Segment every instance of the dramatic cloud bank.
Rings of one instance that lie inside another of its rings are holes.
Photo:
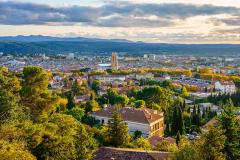
[[[240,8],[232,7],[228,7],[208,5],[202,5],[182,4],[178,3],[174,4],[137,4],[129,3],[125,2],[117,3],[117,5],[113,3],[103,5],[99,7],[81,6],[55,7],[47,5],[38,4],[30,3],[24,3],[4,1],[5,2],[0,2],[0,24],[9,25],[23,25],[27,24],[44,25],[62,25],[83,24],[96,26],[111,27],[153,27],[170,26],[175,25],[175,20],[184,20],[184,19],[196,16],[205,16],[223,14],[236,15],[240,16]],[[239,17],[235,19],[228,19],[216,20],[231,25],[239,25]]]
[[[105,0],[97,5],[95,5],[88,1],[89,5],[80,5],[81,0],[78,5],[72,5],[71,0],[66,1],[65,5],[57,5],[51,0],[46,5],[47,0],[44,0],[45,4],[42,2],[36,3],[32,0],[14,0],[12,1],[0,0],[0,35],[36,34],[68,36],[68,35],[104,38],[117,38],[149,42],[166,42],[189,43],[240,43],[240,5],[226,5],[216,6],[214,0],[211,4],[187,3],[192,0],[187,0],[183,2],[179,0],[175,0],[177,3],[171,1],[161,0],[147,2],[131,0],[120,1]],[[215,1],[222,4],[222,0]]]

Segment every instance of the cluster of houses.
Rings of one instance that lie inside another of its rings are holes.
[[[195,86],[199,89],[194,93],[190,93],[192,99],[201,98],[205,98],[209,96],[212,92],[219,93],[232,94],[236,92],[236,88],[235,84],[231,81],[212,81],[193,78],[181,77],[172,77],[168,76],[162,77],[156,77],[151,73],[134,73],[136,74],[122,75],[95,75],[90,77],[91,81],[95,80],[99,80],[101,84],[98,93],[100,96],[106,93],[110,84],[112,88],[118,88],[118,92],[121,94],[123,93],[127,93],[127,91],[131,90],[133,86],[140,91],[144,86],[139,86],[139,81],[141,80],[152,79],[158,81],[170,80],[174,83],[180,85],[184,85]],[[54,75],[51,81],[51,86],[52,90],[69,90],[71,86],[66,86],[66,79],[73,82],[73,81],[77,80],[80,84],[89,80],[88,75],[74,76],[70,73],[66,73],[60,75],[58,74]],[[88,95],[80,95],[75,98],[77,103],[90,99]]]

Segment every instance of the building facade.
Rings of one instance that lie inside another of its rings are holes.
[[[111,60],[112,70],[118,70],[118,63],[117,54],[118,53],[114,52],[113,51]]]
[[[226,81],[222,82],[219,81],[215,82],[215,89],[221,91],[222,93],[231,94],[235,93],[236,91],[236,87],[234,83],[235,82],[230,81]]]
[[[128,124],[129,131],[132,135],[136,131],[141,131],[143,137],[150,137],[154,135],[161,136],[165,135],[164,134],[164,119],[163,112],[161,112],[154,110],[146,108],[140,109],[138,109],[128,107],[122,108],[119,111],[124,121]],[[111,118],[114,111],[114,107],[106,107],[101,110],[92,113],[91,116],[93,117],[101,123],[105,125],[109,123]]]

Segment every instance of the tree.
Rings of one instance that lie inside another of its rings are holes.
[[[133,106],[136,108],[142,108],[146,106],[144,105],[146,105],[144,100],[136,100],[135,102],[134,100]]]
[[[184,97],[188,97],[189,96],[189,92],[187,90],[185,86],[183,86],[181,91],[181,95]]]
[[[20,143],[10,143],[6,141],[0,140],[0,155],[1,159],[6,160],[16,160],[14,159],[21,160],[36,160],[36,157],[33,155],[32,155],[30,151],[28,151],[24,144]]]
[[[39,120],[39,118],[42,114],[47,113],[54,111],[55,107],[54,105],[55,101],[51,94],[48,90],[49,79],[48,75],[42,68],[38,67],[31,66],[29,67],[25,67],[23,71],[23,80],[21,94],[21,98],[22,104],[30,110],[31,117],[35,120]]]
[[[178,99],[177,102],[175,104],[173,113],[172,118],[173,122],[172,120],[171,131],[172,135],[176,135],[179,131],[182,136],[184,132],[184,125],[183,121],[182,112],[180,105],[180,101]]]
[[[22,114],[22,108],[18,105],[20,97],[19,96],[19,92],[21,88],[19,80],[14,76],[7,74],[9,72],[5,72],[8,71],[4,69],[0,75],[0,124],[3,124],[4,122],[8,122],[17,120]]]
[[[98,80],[94,80],[92,83],[92,90],[97,94],[100,89],[100,81]]]
[[[115,97],[115,101],[114,104],[117,104],[122,106],[123,107],[124,107],[128,104],[129,100],[129,98],[124,94],[120,94],[122,95],[118,95]]]
[[[199,140],[200,145],[199,149],[200,155],[201,155],[203,159],[210,160],[224,160],[225,158],[225,156],[223,152],[222,151],[224,148],[224,143],[226,139],[226,138],[223,133],[224,133],[223,130],[222,130],[218,128],[214,128],[213,126],[209,126],[211,127],[207,130],[209,131],[200,136],[202,137],[200,141]]]
[[[160,141],[162,142],[157,143],[155,147],[154,146],[154,150],[162,151],[167,152],[177,152],[178,150],[178,148],[176,144],[173,144],[165,140]]]
[[[94,100],[90,100],[86,102],[85,111],[85,113],[87,113],[99,110],[101,109],[97,101]]]
[[[225,156],[223,152],[222,153],[224,146],[224,142],[226,138],[223,133],[223,130],[222,130],[218,128],[210,127],[209,130],[201,135],[199,140],[193,141],[191,142],[183,138],[181,138],[179,145],[179,151],[177,151],[173,159],[178,160],[193,160],[191,159],[198,160],[225,160]]]
[[[165,113],[169,107],[173,104],[173,99],[171,95],[172,94],[170,90],[168,89],[162,88],[158,86],[149,86],[151,87],[146,87],[141,91],[138,94],[137,99],[139,100],[143,100],[145,101],[147,106],[153,106],[151,105],[155,103],[155,104],[159,105],[160,109],[161,111],[162,109]]]
[[[225,146],[224,149],[227,155],[227,158],[230,160],[235,159],[239,159],[240,157],[240,149],[239,151],[240,145],[240,126],[239,121],[237,121],[235,113],[233,104],[231,100],[229,100],[226,105],[223,105],[222,107],[223,111],[219,118],[221,127],[224,131],[224,135],[226,136]]]
[[[151,145],[149,141],[148,140],[143,138],[144,137],[141,137],[137,139],[133,142],[134,147],[139,149],[150,150],[151,149]]]
[[[191,114],[187,112],[183,112],[183,118],[185,130],[187,133],[190,133],[191,123]]]
[[[70,110],[76,106],[74,96],[75,95],[71,92],[73,91],[68,91],[64,93],[64,96],[67,100],[67,109]]]
[[[71,109],[68,113],[68,114],[72,116],[79,121],[81,121],[83,116],[84,116],[85,112],[84,114],[84,109],[77,107],[75,107]]]
[[[180,141],[181,136],[179,131],[178,130],[176,137],[176,144],[178,145]]]
[[[72,93],[75,95],[75,96],[80,94],[81,92],[82,87],[81,87],[80,83],[76,80],[75,80],[71,88]]]
[[[138,130],[137,129],[134,133],[134,139],[140,138],[142,136],[142,132]]]
[[[122,120],[120,113],[117,111],[116,110],[113,114],[112,118],[108,127],[109,133],[109,138],[110,144],[114,146],[115,147],[125,146],[129,143],[130,139],[130,136],[128,131],[128,127],[126,123]]]
[[[52,114],[48,122],[44,127],[44,129],[40,135],[38,142],[32,150],[32,153],[39,159],[91,159],[93,154],[96,149],[96,143],[91,134],[86,132],[85,128],[82,124],[72,117],[68,115],[60,114]],[[34,134],[33,136],[32,138],[34,138]]]
[[[204,160],[199,156],[199,152],[197,146],[195,142],[191,142],[183,138],[180,141],[180,142],[178,146],[179,150],[176,151],[174,156],[173,159],[174,160]],[[204,154],[206,154],[205,152]]]
[[[198,128],[200,125],[200,118],[198,113],[197,112],[195,104],[193,109],[192,116],[192,122],[191,120],[192,124],[192,125],[196,125]]]

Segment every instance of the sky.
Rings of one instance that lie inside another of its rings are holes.
[[[225,43],[240,44],[240,0],[37,0],[10,0],[0,0],[0,36],[33,35],[42,35],[64,37],[84,37],[95,38],[118,39],[128,39],[126,40],[160,43],[185,43],[189,44],[196,43],[200,44],[202,43],[206,44]]]

